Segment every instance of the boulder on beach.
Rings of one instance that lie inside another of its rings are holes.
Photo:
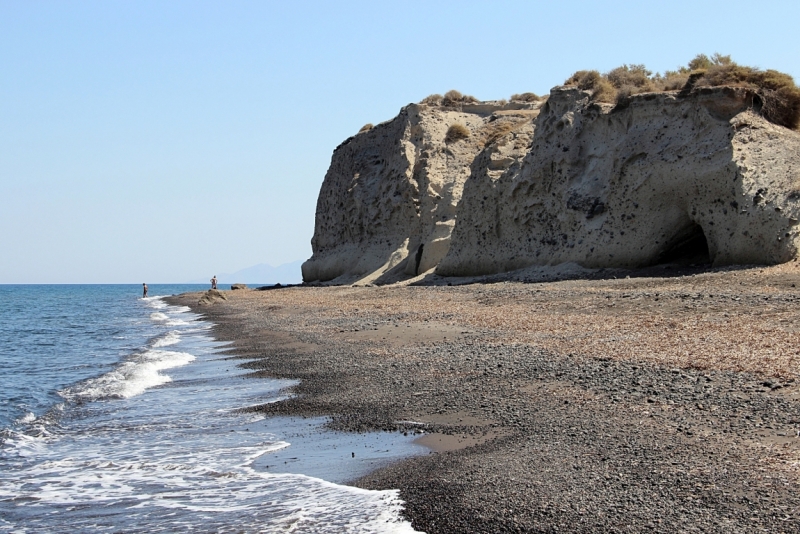
[[[198,305],[209,305],[221,300],[228,300],[224,293],[216,289],[210,289],[204,293],[202,297],[198,300]]]
[[[242,283],[234,283],[236,284],[231,284],[231,290],[240,290],[247,289],[247,285]]]

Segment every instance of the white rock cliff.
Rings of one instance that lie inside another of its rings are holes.
[[[671,260],[680,255],[696,254],[715,264],[777,264],[797,257],[800,208],[800,133],[767,122],[758,113],[760,102],[754,91],[738,88],[702,88],[685,95],[677,92],[640,94],[617,106],[593,103],[588,92],[565,87],[553,89],[547,101],[505,104],[490,102],[450,107],[409,104],[394,119],[348,139],[335,150],[318,199],[312,257],[303,266],[303,280],[342,283],[387,283],[433,269],[442,276],[468,276],[498,273],[533,266],[573,262],[585,267],[639,267]],[[456,122],[466,126],[472,134],[466,139],[446,140],[447,129]]]

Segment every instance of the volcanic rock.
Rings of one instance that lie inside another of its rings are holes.
[[[573,87],[556,87],[547,99],[528,103],[485,102],[452,106],[409,104],[395,118],[349,138],[335,150],[318,199],[312,257],[302,267],[305,282],[384,284],[430,272],[445,276],[469,276],[499,273],[533,266],[576,265],[586,268],[618,267],[633,268],[661,263],[772,264],[789,261],[797,256],[800,185],[800,133],[770,123],[759,114],[759,98],[751,89],[723,87],[633,95],[616,105],[592,102],[590,93]],[[453,125],[465,126],[470,135],[455,139],[446,135]]]

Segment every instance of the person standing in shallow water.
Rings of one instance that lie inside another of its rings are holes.
[[[148,287],[145,282],[144,284],[143,282],[143,298],[146,298],[148,293]]]
[[[211,280],[211,289],[217,289],[217,280],[216,275],[214,275]]]

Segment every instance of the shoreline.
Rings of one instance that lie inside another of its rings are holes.
[[[256,376],[299,379],[292,398],[253,409],[269,415],[326,416],[333,430],[413,432],[425,429],[424,444],[440,450],[396,462],[351,482],[366,489],[398,489],[414,528],[428,532],[621,531],[752,531],[761,527],[784,532],[800,532],[800,403],[798,338],[800,269],[793,263],[782,266],[699,273],[690,276],[448,286],[364,287],[301,287],[267,291],[224,291],[226,298],[199,305],[200,293],[167,298],[168,302],[189,306],[214,324],[214,338],[233,342],[229,352]]]

